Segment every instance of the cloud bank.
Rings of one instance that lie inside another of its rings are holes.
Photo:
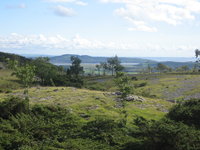
[[[200,1],[198,0],[99,0],[103,3],[119,3],[124,5],[120,8],[116,9],[114,12],[132,24],[132,27],[129,28],[129,30],[136,30],[152,32],[156,32],[158,30],[153,26],[155,23],[162,22],[175,26],[185,22],[194,20],[198,17],[195,16],[200,14]]]
[[[78,5],[84,6],[89,5],[87,3],[79,0],[44,0],[47,2],[60,3],[72,3]]]
[[[20,51],[24,53],[39,53],[43,52],[43,54],[50,54],[73,53],[84,54],[91,55],[89,54],[96,55],[106,56],[118,54],[120,56],[125,56],[124,54],[129,57],[140,56],[169,56],[170,53],[174,56],[175,51],[178,57],[183,56],[193,56],[194,51],[199,45],[172,45],[167,47],[164,45],[160,45],[153,43],[147,43],[143,44],[131,43],[131,44],[116,42],[105,42],[96,40],[92,40],[83,38],[79,35],[75,35],[74,37],[70,38],[66,38],[60,35],[50,36],[46,36],[42,34],[36,35],[21,35],[16,33],[12,33],[11,35],[4,37],[0,36],[0,50],[11,52],[14,50],[15,52]]]

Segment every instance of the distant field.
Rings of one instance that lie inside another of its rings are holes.
[[[153,75],[145,74],[135,74],[130,76],[131,79],[134,75],[137,79],[137,81],[133,80],[131,81],[131,85],[135,87],[133,91],[135,94],[147,97],[156,98],[172,101],[187,100],[193,98],[200,98],[200,92],[199,94],[200,84],[200,75],[185,75],[163,74],[151,74]],[[105,81],[102,77],[102,79],[88,79],[87,83],[87,88],[94,89],[96,89],[108,91],[115,91],[116,89],[114,82],[110,79],[105,79]]]
[[[124,71],[130,73],[128,74],[133,74],[137,73],[141,71],[141,68],[143,68],[147,66],[146,64],[132,63],[122,63],[122,64],[124,67],[125,68]],[[84,70],[84,72],[86,75],[89,74],[94,75],[98,75],[98,72],[96,66],[99,63],[82,63],[81,66],[83,66]],[[63,66],[66,68],[70,68],[68,67],[72,64],[68,63],[54,63],[54,65]],[[102,68],[100,73],[103,74],[103,70]],[[107,71],[107,74],[111,74],[111,72]]]

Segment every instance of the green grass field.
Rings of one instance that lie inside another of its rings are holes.
[[[107,76],[105,77],[87,77],[85,80],[85,86],[83,89],[79,89],[70,87],[32,87],[29,91],[30,97],[30,101],[31,105],[38,104],[52,105],[56,105],[67,108],[71,111],[86,119],[90,120],[100,115],[107,116],[113,118],[120,119],[122,114],[123,109],[117,100],[116,102],[117,96],[110,94],[111,92],[118,91],[114,84],[112,76]],[[138,81],[132,80],[131,83],[135,88],[133,90],[133,94],[143,96],[146,100],[143,102],[126,102],[124,109],[128,112],[128,121],[131,122],[135,116],[142,116],[149,119],[158,119],[162,117],[170,108],[174,104],[165,100],[179,100],[193,98],[198,98],[199,94],[200,82],[200,75],[174,75],[170,74],[166,75],[162,74],[150,75],[134,75]],[[0,70],[0,100],[3,101],[6,97],[11,96],[18,96],[23,97],[23,89],[18,80],[13,76],[11,76],[12,71],[8,70]],[[130,78],[134,77],[132,75]]]

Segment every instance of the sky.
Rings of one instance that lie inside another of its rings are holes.
[[[130,57],[194,57],[194,50],[200,47],[200,0],[0,0],[0,51],[21,54],[46,54],[51,55],[74,54],[97,56],[114,56],[114,55]]]

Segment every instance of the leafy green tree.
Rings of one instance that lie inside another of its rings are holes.
[[[147,70],[149,74],[151,74],[153,70],[153,69],[148,63]]]
[[[169,71],[169,67],[161,63],[158,63],[156,69],[157,67],[157,69],[161,74],[161,72],[165,72]]]
[[[107,69],[108,71],[108,64],[106,62],[102,62],[100,63],[101,67],[102,69],[103,67],[103,74],[105,77],[106,73]]]
[[[33,83],[35,75],[35,66],[27,64],[23,66],[19,66],[14,68],[14,72],[13,75],[14,75],[21,80],[24,86],[24,87],[29,88],[29,86]]]
[[[24,92],[26,104],[29,110],[29,101],[28,90],[31,84],[33,83],[35,75],[35,66],[28,64],[27,64],[23,66],[19,66],[15,65],[13,69],[14,69],[14,71],[12,75],[14,75],[18,78],[20,79],[20,80],[23,84],[25,88]]]
[[[121,64],[121,62],[117,56],[113,57],[112,57],[107,60],[109,70],[111,70],[112,74],[113,77],[114,73],[115,72],[119,72],[123,70],[124,68]]]
[[[18,67],[19,66],[19,62],[16,60],[12,60],[9,58],[6,59],[7,63],[7,67],[10,69],[14,69]]]
[[[72,65],[70,67],[67,71],[68,73],[69,79],[71,83],[72,87],[73,86],[81,87],[83,84],[83,80],[82,76],[84,72],[83,69],[83,67],[81,65],[81,61],[78,57],[72,56],[71,57]]]
[[[40,84],[43,85],[53,86],[56,85],[65,85],[65,81],[64,83],[63,80],[63,79],[67,78],[65,76],[66,73],[63,68],[62,70],[61,68],[50,63],[49,62],[49,58],[45,57],[41,57],[34,59],[32,63],[36,66],[36,75]],[[62,81],[60,81],[61,79]]]
[[[121,96],[122,98],[126,98],[128,95],[132,93],[132,87],[130,83],[131,83],[130,79],[122,72],[117,72],[116,76],[114,82],[115,80],[115,83],[119,90],[122,94]]]
[[[67,70],[71,73],[69,74],[76,77],[78,77],[83,74],[84,70],[83,72],[83,67],[79,64],[81,64],[81,60],[77,57],[75,56],[71,56],[72,65],[71,65],[69,70]]]
[[[98,64],[94,66],[97,68],[98,74],[100,76],[101,69],[101,65]]]

